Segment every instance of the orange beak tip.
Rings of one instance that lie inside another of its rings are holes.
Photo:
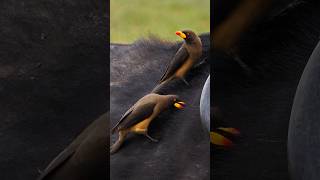
[[[186,38],[186,34],[185,34],[181,31],[176,31],[176,35],[177,35],[182,38],[185,39]]]

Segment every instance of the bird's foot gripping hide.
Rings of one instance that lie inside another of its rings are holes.
[[[212,144],[219,146],[230,147],[234,145],[234,143],[228,138],[224,136],[217,132],[212,131],[211,133],[210,131],[210,140]],[[217,130],[223,132],[234,135],[234,136],[238,136],[240,135],[240,131],[234,128],[225,128],[219,127],[221,128],[217,128]]]
[[[149,139],[154,142],[159,142],[159,140],[151,137],[147,132],[145,135],[148,139]]]
[[[151,137],[148,133],[148,129],[134,128],[132,131],[133,133],[142,134],[144,135],[149,139],[154,142],[158,142],[159,140],[156,139]]]
[[[194,65],[193,69],[194,67],[194,69],[198,68],[207,63],[207,57],[205,57],[202,61]]]
[[[180,78],[187,86],[191,86],[183,76],[182,78]]]

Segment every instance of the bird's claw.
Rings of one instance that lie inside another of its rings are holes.
[[[185,78],[181,78],[184,83],[188,86],[190,86],[190,85],[186,80]]]
[[[206,63],[206,59],[208,58],[204,58],[201,62],[195,65],[194,68],[197,68],[201,66]]]
[[[151,137],[150,135],[146,134],[144,135],[149,139],[154,142],[158,142],[160,141],[156,139]]]

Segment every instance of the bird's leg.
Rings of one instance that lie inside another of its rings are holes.
[[[195,65],[194,66],[193,68],[197,68],[201,66],[206,63],[207,59],[207,57],[205,57],[202,61]]]
[[[120,147],[123,143],[127,134],[127,132],[125,131],[119,131],[119,135],[118,139],[110,148],[110,154],[113,154],[118,151]]]
[[[159,140],[156,139],[151,137],[148,133],[147,131],[145,134],[145,135],[147,138],[154,142],[158,142]]]
[[[228,53],[236,63],[240,64],[239,65],[244,71],[247,75],[251,75],[252,74],[252,70],[251,69],[239,56],[232,48]]]
[[[183,76],[182,78],[181,76],[181,80],[188,86],[190,86],[190,85]]]

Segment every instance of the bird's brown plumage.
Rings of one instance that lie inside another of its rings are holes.
[[[116,125],[112,128],[112,133],[119,132],[119,137],[115,144],[111,146],[110,153],[116,152],[120,147],[123,142],[126,135],[130,132],[146,135],[149,139],[156,141],[156,140],[152,138],[147,134],[149,125],[153,119],[157,117],[161,112],[168,108],[172,105],[177,101],[177,95],[161,95],[153,93],[150,93],[140,99],[124,114]]]
[[[126,112],[119,121],[115,127],[113,127],[112,132],[113,133],[117,130],[125,129],[130,127],[149,117],[153,112],[153,110],[156,104],[155,102],[149,102],[151,103],[146,103],[139,105],[135,105]],[[134,108],[138,106],[140,108]]]
[[[173,58],[170,62],[170,63],[165,72],[162,76],[159,82],[160,83],[165,82],[163,81],[169,80],[175,77],[182,78],[186,75],[191,68],[199,61],[202,54],[202,45],[201,40],[193,31],[189,30],[186,30],[182,31],[186,36],[182,45]]]

